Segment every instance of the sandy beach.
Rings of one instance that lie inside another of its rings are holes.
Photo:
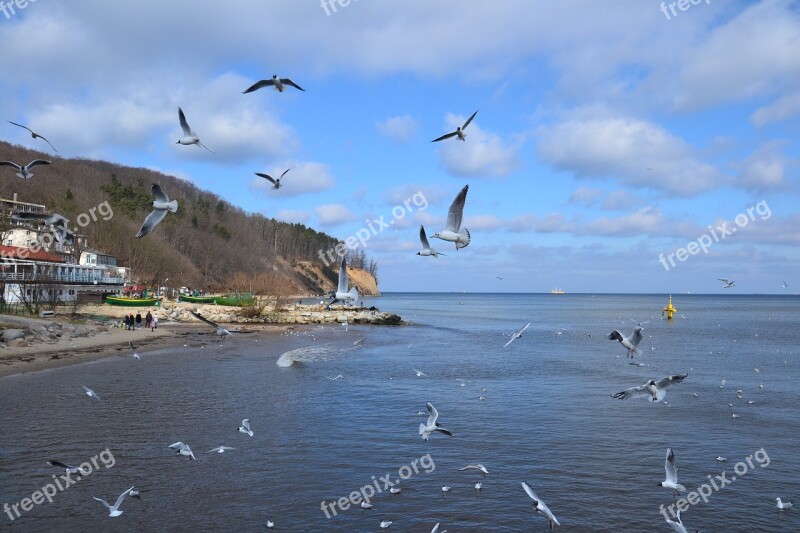
[[[93,336],[69,338],[66,334],[53,343],[39,343],[26,347],[0,347],[0,378],[11,375],[38,371],[82,363],[109,357],[130,354],[129,341],[133,343],[137,351],[142,354],[163,348],[174,347],[182,347],[185,342],[192,346],[199,346],[204,343],[212,342],[215,338],[210,328],[198,323],[165,323],[153,331],[144,328],[132,331],[112,327],[107,331],[98,331]],[[50,320],[0,315],[0,321],[8,325],[35,327],[55,322]],[[267,331],[279,333],[286,331],[287,326],[253,324],[246,327],[247,331]]]

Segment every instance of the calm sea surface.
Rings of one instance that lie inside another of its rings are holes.
[[[682,514],[687,529],[708,532],[800,532],[800,297],[680,295],[673,300],[679,311],[673,322],[659,319],[664,295],[528,295],[392,294],[365,302],[399,314],[412,325],[401,327],[334,326],[310,327],[296,335],[253,333],[218,342],[212,335],[188,335],[189,346],[150,352],[139,361],[126,357],[0,379],[0,502],[14,505],[64,472],[46,464],[49,458],[77,465],[109,448],[115,465],[100,468],[13,521],[0,513],[0,531],[264,531],[269,518],[280,532],[375,532],[382,520],[394,521],[388,531],[429,532],[437,521],[450,532],[547,531],[547,520],[535,514],[519,482],[528,481],[563,524],[557,531],[670,532],[658,507],[674,502],[670,491],[662,487],[666,447],[674,448],[681,483],[691,490],[725,471],[731,483]],[[386,475],[394,483],[403,474],[400,494],[390,494],[381,481],[371,510],[349,509],[327,518],[320,505],[338,500]],[[666,405],[641,399],[619,401],[611,394],[667,375],[688,372],[688,379],[668,390]],[[628,364],[623,347],[605,337],[614,328],[629,336],[635,323],[646,321],[639,368]],[[417,432],[427,400],[440,411],[440,423],[455,436],[435,434],[425,443]],[[122,516],[113,519],[93,495],[112,501],[132,484],[141,490],[141,499],[125,499]],[[166,447],[177,440],[190,444],[198,460],[176,456]],[[481,475],[458,468],[480,462],[490,471],[480,491],[473,489]],[[531,322],[524,336],[504,349],[508,334]],[[795,508],[781,513],[774,505],[776,496],[795,501]],[[253,438],[236,431],[243,417],[251,419]],[[206,453],[220,444],[237,448],[224,454]],[[96,390],[102,402],[85,396],[81,384]],[[747,471],[737,475],[733,470],[741,460]],[[414,368],[429,376],[415,377]]]

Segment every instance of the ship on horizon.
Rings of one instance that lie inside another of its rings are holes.
[[[558,288],[555,288],[551,290],[551,294],[566,294],[566,291],[562,289]]]

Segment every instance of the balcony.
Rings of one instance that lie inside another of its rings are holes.
[[[5,282],[29,282],[52,283],[91,284],[100,284],[123,285],[125,281],[124,277],[116,276],[88,275],[48,274],[49,275],[36,274],[29,272],[0,272],[0,281]]]

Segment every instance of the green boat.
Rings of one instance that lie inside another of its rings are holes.
[[[140,307],[148,307],[158,305],[159,299],[154,297],[152,298],[131,298],[111,296],[106,296],[105,303],[115,306]]]
[[[203,304],[210,304],[215,303],[216,297],[212,296],[197,296],[183,295],[183,294],[179,296],[179,301],[192,303]]]
[[[253,294],[245,293],[232,293],[227,295],[214,298],[214,303],[218,305],[231,306],[240,306],[250,304],[254,302]]]

